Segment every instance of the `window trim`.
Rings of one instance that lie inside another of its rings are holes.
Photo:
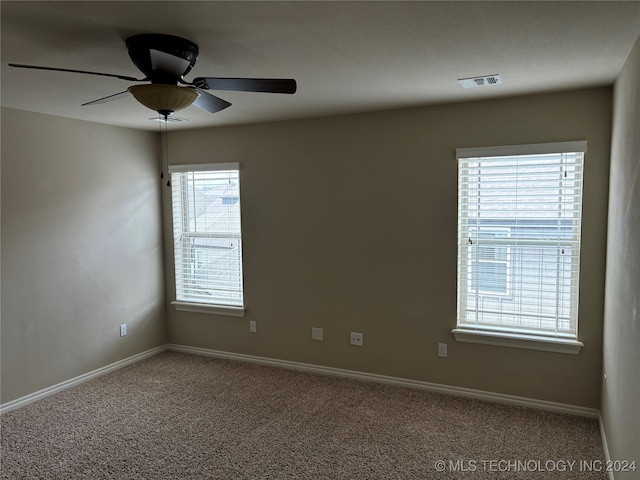
[[[177,311],[182,311],[186,312],[210,314],[231,316],[244,317],[246,312],[246,307],[236,307],[223,305],[205,304],[186,302],[176,300],[171,302]]]
[[[463,328],[455,328],[450,331],[454,336],[456,341],[460,342],[512,347],[533,350],[567,354],[578,354],[584,345],[581,341],[577,340],[554,337],[545,337],[541,335],[528,335],[512,333],[483,330],[474,330]]]
[[[587,141],[575,141],[533,144],[498,146],[463,148],[456,149],[456,159],[464,158],[521,155],[551,154],[556,153],[587,152]]]
[[[194,172],[211,171],[236,170],[241,171],[240,163],[236,162],[229,163],[215,163],[193,164],[173,164],[168,166],[168,173]]]
[[[506,328],[502,331],[494,326],[486,329],[477,329],[470,326],[461,326],[458,319],[456,319],[456,328],[451,330],[455,340],[459,342],[511,347],[567,354],[578,354],[584,345],[578,338],[577,323],[575,338],[566,338],[561,335],[553,336],[546,335],[542,332],[521,332],[515,333],[510,329]],[[563,142],[485,147],[461,148],[456,149],[456,159],[464,158],[527,155],[579,152],[587,153],[587,141]],[[458,248],[458,261],[460,261],[460,252]],[[459,189],[459,175],[457,181]]]

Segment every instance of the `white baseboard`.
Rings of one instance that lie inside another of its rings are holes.
[[[611,457],[609,451],[603,420],[601,413],[599,411],[598,415],[598,419],[603,447],[607,464],[611,461]],[[609,480],[615,480],[612,468],[608,473]]]
[[[250,355],[187,346],[175,344],[165,344],[92,371],[9,402],[0,405],[0,414],[20,407],[49,395],[152,356],[167,350],[261,364],[296,370],[406,387],[450,395],[476,399],[491,402],[521,406],[560,413],[569,414],[599,419],[601,431],[605,452],[609,460],[605,435],[599,411],[596,409],[485,391],[388,376],[364,372]]]
[[[590,408],[491,392],[414,380],[369,373],[283,360],[243,354],[172,344],[167,344],[168,350],[214,357],[216,358],[236,360],[323,374],[413,388],[450,395],[476,399],[497,403],[521,406],[560,413],[570,414],[592,418],[599,418],[599,410]]]
[[[132,356],[68,380],[0,405],[0,414],[23,406],[72,386],[80,384],[99,376],[126,366],[162,352],[168,350],[168,345],[166,344]]]

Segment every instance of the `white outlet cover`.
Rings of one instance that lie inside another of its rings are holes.
[[[361,333],[355,332],[351,332],[350,335],[350,344],[352,345],[359,346],[363,346],[363,334]]]
[[[127,334],[127,329],[126,324],[121,324],[120,327],[120,336],[126,336]]]
[[[312,327],[312,334],[311,336],[312,340],[323,341],[323,330],[322,328]]]

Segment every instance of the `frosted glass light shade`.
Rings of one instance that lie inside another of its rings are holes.
[[[142,105],[163,115],[168,115],[174,112],[187,107],[193,103],[200,95],[198,91],[193,88],[162,84],[148,84],[144,85],[136,85],[128,88],[128,90]]]

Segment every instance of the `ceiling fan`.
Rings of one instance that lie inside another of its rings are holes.
[[[82,106],[100,104],[130,95],[146,107],[156,111],[166,119],[173,113],[192,104],[208,112],[215,113],[229,107],[230,103],[207,92],[208,90],[242,91],[292,94],[296,92],[297,85],[294,79],[197,77],[190,82],[184,80],[184,76],[188,74],[195,65],[199,51],[198,46],[189,40],[171,35],[159,34],[140,34],[126,38],[126,46],[131,60],[144,75],[142,79],[121,75],[80,70],[9,63],[11,67],[65,72],[112,77],[131,82],[149,82],[151,83],[133,85],[124,91],[82,104]]]

